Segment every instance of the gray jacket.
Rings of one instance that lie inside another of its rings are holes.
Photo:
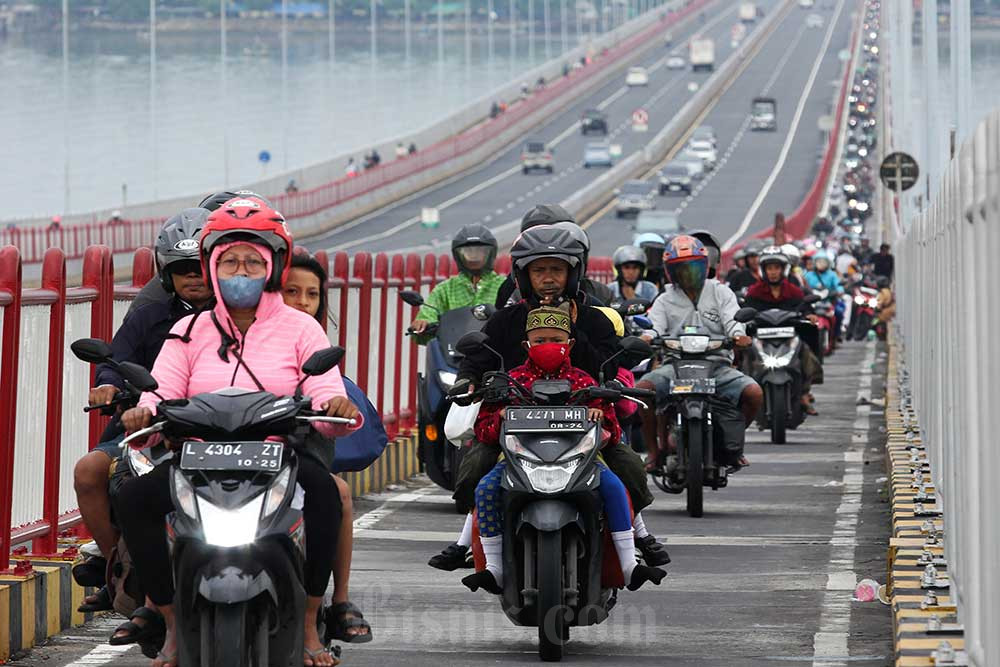
[[[700,295],[697,310],[701,323],[713,336],[730,338],[746,335],[745,325],[734,320],[734,315],[740,309],[735,293],[727,286],[714,279],[707,279]],[[667,285],[664,291],[653,303],[648,316],[658,334],[663,336],[674,337],[681,333],[682,327],[696,324],[694,316],[696,311],[695,306],[684,292],[673,285]],[[730,350],[720,350],[716,358],[722,357],[732,361],[734,353]]]

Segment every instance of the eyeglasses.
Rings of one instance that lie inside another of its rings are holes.
[[[267,264],[263,259],[256,257],[249,257],[242,260],[234,257],[228,257],[219,261],[217,266],[222,274],[231,275],[236,273],[241,265],[245,267],[247,274],[254,276],[259,276],[265,274],[267,269]]]

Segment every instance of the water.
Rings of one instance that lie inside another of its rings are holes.
[[[494,58],[489,61],[486,27],[476,25],[467,62],[463,32],[445,32],[443,62],[438,61],[436,23],[413,28],[410,61],[406,59],[402,30],[378,32],[376,60],[372,60],[367,22],[337,24],[335,66],[328,60],[328,36],[325,31],[289,32],[287,107],[282,106],[280,24],[264,36],[232,29],[237,22],[230,20],[227,40],[229,96],[222,95],[219,30],[200,32],[157,32],[156,137],[152,132],[148,33],[141,31],[81,30],[70,32],[69,134],[70,206],[64,203],[64,161],[66,157],[62,89],[61,33],[11,34],[0,42],[0,80],[5,98],[0,108],[0,142],[4,159],[4,178],[0,180],[0,200],[5,201],[4,219],[120,207],[124,183],[129,203],[199,193],[256,180],[268,174],[317,162],[344,151],[357,151],[357,161],[372,142],[423,127],[545,60],[543,26],[536,26],[534,60],[530,60],[526,29],[522,24],[512,58],[507,30],[494,30]],[[548,45],[553,58],[562,51],[560,29],[554,20]],[[228,128],[229,174],[225,173],[223,127]],[[569,48],[576,46],[576,19],[569,21]],[[273,157],[266,168],[257,159],[263,149]]]

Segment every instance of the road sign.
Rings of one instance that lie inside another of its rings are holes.
[[[609,155],[614,159],[620,158],[623,153],[623,148],[621,144],[611,144],[609,148]]]
[[[648,114],[645,110],[640,108],[635,110],[632,114],[632,127],[634,132],[644,132],[648,130]]]
[[[894,152],[884,159],[880,167],[880,177],[884,185],[895,192],[907,191],[916,184],[920,174],[917,162],[911,155],[901,152]]]
[[[268,150],[263,150],[259,152],[258,158],[261,163],[266,165],[271,159],[271,155]]]
[[[421,225],[426,228],[437,228],[440,222],[439,213],[438,208],[429,207],[424,207],[421,212]]]

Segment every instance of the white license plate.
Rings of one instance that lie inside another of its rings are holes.
[[[757,337],[762,339],[767,338],[785,338],[795,336],[795,327],[768,327],[766,328],[759,328],[756,333]]]

